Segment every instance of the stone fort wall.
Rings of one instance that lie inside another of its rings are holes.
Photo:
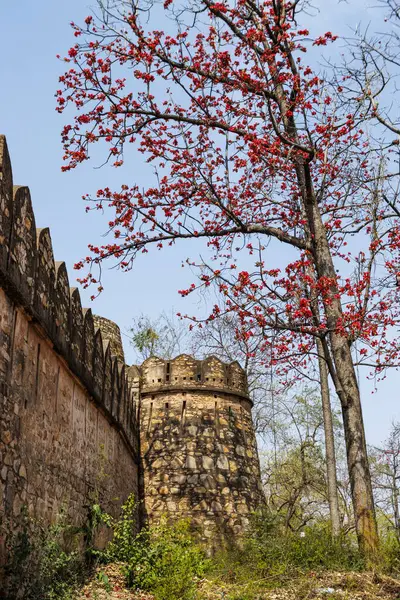
[[[18,527],[22,509],[26,506],[30,515],[49,523],[64,507],[73,523],[82,524],[95,494],[107,510],[115,514],[131,492],[143,501],[143,517],[156,523],[164,514],[171,518],[189,517],[212,546],[220,543],[223,538],[237,536],[246,526],[250,514],[263,500],[257,451],[245,374],[237,363],[226,365],[213,356],[201,362],[183,354],[170,362],[151,357],[139,368],[125,364],[119,328],[110,321],[82,308],[78,289],[70,288],[65,263],[54,261],[50,232],[46,229],[37,229],[28,188],[13,186],[11,165],[4,136],[0,136],[0,574],[6,559],[7,536],[13,527]]]
[[[145,516],[151,522],[158,522],[163,514],[173,518],[188,517],[208,542],[209,547],[221,545],[221,540],[236,539],[246,528],[250,515],[263,501],[259,462],[245,374],[238,363],[224,364],[214,356],[199,362],[186,354],[169,361],[151,357],[142,366],[142,379],[140,413],[141,450],[145,495]]]
[[[74,524],[82,524],[87,515],[87,509],[96,494],[108,510],[115,513],[131,492],[138,494],[139,443],[136,415],[138,386],[137,369],[126,368],[118,327],[82,308],[78,290],[69,286],[65,263],[54,261],[49,229],[36,229],[29,191],[27,187],[13,187],[11,165],[4,137],[0,137],[0,526],[0,565],[5,563],[7,538],[13,526],[18,526],[22,506],[26,506],[31,516],[51,523],[63,507]]]

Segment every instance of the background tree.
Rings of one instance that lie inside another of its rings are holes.
[[[144,191],[132,181],[117,191],[106,188],[98,191],[94,203],[101,210],[106,206],[115,212],[108,226],[115,239],[100,247],[91,246],[92,255],[76,266],[91,268],[112,256],[122,268],[129,269],[137,254],[182,240],[205,238],[209,252],[205,260],[188,262],[199,269],[200,282],[181,292],[184,296],[198,287],[217,283],[221,297],[209,318],[236,312],[244,335],[263,334],[262,353],[282,377],[302,372],[318,357],[317,339],[321,341],[324,359],[341,403],[356,527],[361,548],[372,557],[377,549],[378,539],[358,384],[354,365],[367,364],[378,371],[398,360],[399,347],[389,330],[398,323],[398,290],[394,280],[399,268],[399,217],[381,193],[388,175],[384,164],[369,153],[369,140],[361,126],[365,119],[364,111],[347,112],[341,98],[343,86],[332,89],[304,59],[307,48],[325,46],[336,38],[330,31],[312,39],[302,22],[311,18],[301,0],[239,0],[234,4],[201,0],[185,8],[167,0],[163,6],[153,3],[110,0],[107,4],[100,2],[98,16],[89,16],[84,27],[73,25],[77,41],[66,58],[70,68],[60,79],[62,88],[57,93],[60,113],[73,103],[78,111],[72,124],[64,126],[65,169],[69,169],[88,159],[91,144],[104,141],[108,158],[117,167],[123,163],[125,146],[131,142],[154,166],[155,184]],[[153,20],[161,16],[168,31],[152,28]],[[84,284],[97,282],[91,271],[81,279]],[[244,250],[248,253],[241,271],[237,267]],[[288,251],[277,253],[279,241]],[[351,237],[351,251],[345,247]]]
[[[188,331],[183,325],[182,322],[177,320],[173,314],[169,315],[164,312],[158,318],[152,319],[148,316],[143,314],[133,319],[133,326],[129,329],[128,334],[131,344],[135,351],[136,357],[136,361],[140,364],[145,360],[151,356],[157,356],[166,360],[170,359],[185,351]]]
[[[202,323],[201,327],[192,329],[189,346],[189,351],[198,357],[203,358],[209,355],[214,355],[226,362],[238,361],[246,373],[248,383],[249,393],[253,403],[253,418],[256,432],[267,441],[273,443],[276,436],[274,413],[276,409],[277,386],[275,379],[274,369],[272,365],[266,366],[265,354],[262,350],[263,340],[262,336],[246,335],[241,328],[238,317],[233,313],[223,315],[219,318]]]
[[[299,531],[307,525],[331,521],[329,490],[327,481],[322,404],[317,389],[303,388],[292,395],[280,396],[278,404],[278,418],[280,425],[276,452],[266,450],[263,459],[263,473],[268,507],[272,514],[277,514],[284,523],[286,530]],[[338,502],[339,531],[347,516],[343,502],[340,511]],[[334,423],[337,439],[340,439],[341,422],[335,414]],[[346,522],[347,529],[350,523]]]
[[[326,472],[328,497],[333,538],[339,536],[341,532],[338,490],[335,439],[334,427],[329,386],[328,371],[324,356],[324,352],[323,345],[320,339],[317,339],[318,362],[320,390],[324,430]]]
[[[394,423],[388,438],[384,443],[381,448],[371,448],[370,453],[372,460],[372,472],[374,491],[379,513],[382,522],[383,528],[394,534],[398,542],[400,542],[400,508],[399,504],[400,494],[400,423]]]

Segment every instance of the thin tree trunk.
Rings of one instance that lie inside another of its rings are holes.
[[[346,444],[347,458],[352,494],[356,528],[361,550],[365,552],[372,560],[378,549],[378,536],[370,472],[368,461],[360,397],[349,348],[344,348],[343,344],[334,339],[332,343],[336,370],[341,386],[340,392]],[[336,334],[333,338],[338,338]]]
[[[317,337],[317,344],[319,368],[321,393],[324,426],[325,442],[326,468],[329,506],[332,531],[332,537],[339,537],[341,529],[339,506],[337,488],[337,475],[334,436],[333,423],[329,389],[327,367],[325,362],[323,345],[320,339]]]
[[[396,457],[394,457],[393,465],[392,486],[392,499],[394,516],[396,535],[399,542],[400,540],[400,526],[399,503],[399,492],[397,486],[397,464]]]
[[[325,354],[324,344],[321,339],[317,337],[316,340],[318,357],[319,375],[323,416],[325,443],[326,468],[328,499],[330,513],[332,536],[334,538],[339,537],[341,530],[341,526],[338,496],[336,458],[333,423],[328,378],[328,372]],[[313,297],[313,294],[308,294],[313,312],[315,324],[319,327],[320,319],[318,301],[318,297]],[[308,270],[314,280],[316,277],[315,270],[309,267]]]

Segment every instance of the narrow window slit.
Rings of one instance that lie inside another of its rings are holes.
[[[38,400],[39,389],[40,381],[40,351],[41,349],[40,342],[37,347],[36,367],[35,386],[35,392],[34,397],[36,403]],[[27,402],[26,400],[25,404],[25,408],[26,408]]]
[[[152,421],[153,406],[153,402],[151,402],[150,405],[149,417],[148,422],[147,434],[149,435],[150,433]]]
[[[59,391],[60,370],[60,365],[58,365],[58,368],[56,380],[56,385],[55,404],[55,413],[57,414],[58,407]]]
[[[218,403],[216,399],[215,401],[214,414],[215,428],[216,434],[219,435],[220,428],[219,419]],[[214,398],[217,398],[216,394],[215,396],[214,394]]]
[[[183,400],[182,404],[181,417],[181,426],[183,427],[185,422],[186,410],[186,400]]]
[[[242,427],[242,432],[245,445],[246,445],[247,441],[246,430],[244,425],[245,423],[245,415],[244,410],[242,405],[240,405],[240,416]]]

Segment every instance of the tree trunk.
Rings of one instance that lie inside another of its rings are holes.
[[[329,286],[329,293],[323,299],[326,322],[331,347],[325,346],[332,358],[328,363],[334,385],[341,403],[345,436],[347,460],[357,535],[360,550],[366,555],[371,562],[376,562],[379,542],[370,474],[359,390],[348,338],[345,331],[338,331],[338,325],[343,321],[343,313],[337,279],[337,275],[325,226],[321,214],[314,188],[310,165],[306,157],[296,156],[295,161],[296,173],[307,223],[306,229],[313,247],[310,254],[319,280]],[[287,105],[281,84],[276,82],[276,92],[280,102],[280,108],[285,130],[289,137],[299,143],[299,138],[295,121],[293,116],[287,116]]]
[[[337,280],[337,276],[327,236],[327,232],[323,222],[313,187],[309,165],[303,162],[297,164],[297,172],[313,246],[312,255],[316,271],[319,279],[329,284],[330,290],[329,295],[324,297],[324,310],[330,342],[330,352],[333,360],[328,362],[332,378],[341,404],[346,445],[347,460],[357,535],[360,549],[372,563],[376,561],[379,542],[370,474],[359,390],[349,342],[345,332],[338,331],[338,326],[343,318],[343,314]]]
[[[399,492],[397,486],[397,469],[396,458],[395,456],[393,463],[392,488],[392,500],[394,517],[396,534],[398,541],[400,541],[400,526],[399,503]]]
[[[332,342],[332,350],[337,374],[341,387],[337,392],[341,399],[346,445],[347,457],[355,518],[356,529],[361,550],[365,552],[372,559],[378,548],[378,537],[370,473],[367,452],[359,391],[351,355],[346,338],[338,341],[339,337],[336,333],[331,336]]]
[[[335,383],[336,391],[340,399],[342,409],[348,468],[351,488],[356,528],[360,549],[374,562],[378,547],[378,537],[371,480],[367,452],[359,389],[350,348],[347,337],[336,330],[338,320],[342,317],[341,303],[334,297],[324,304],[325,312],[327,319],[327,327],[331,331],[330,335],[331,349],[335,371]],[[330,277],[333,281],[336,277],[331,257],[327,261],[330,268],[326,268],[325,252],[318,259],[317,270],[320,277]],[[337,293],[334,288],[332,296]]]
[[[329,389],[327,368],[324,356],[323,346],[321,341],[318,337],[317,344],[321,393],[324,426],[325,442],[326,466],[328,497],[332,531],[332,535],[334,538],[339,536],[341,530],[339,506],[337,488],[337,476],[334,437],[333,423]]]

